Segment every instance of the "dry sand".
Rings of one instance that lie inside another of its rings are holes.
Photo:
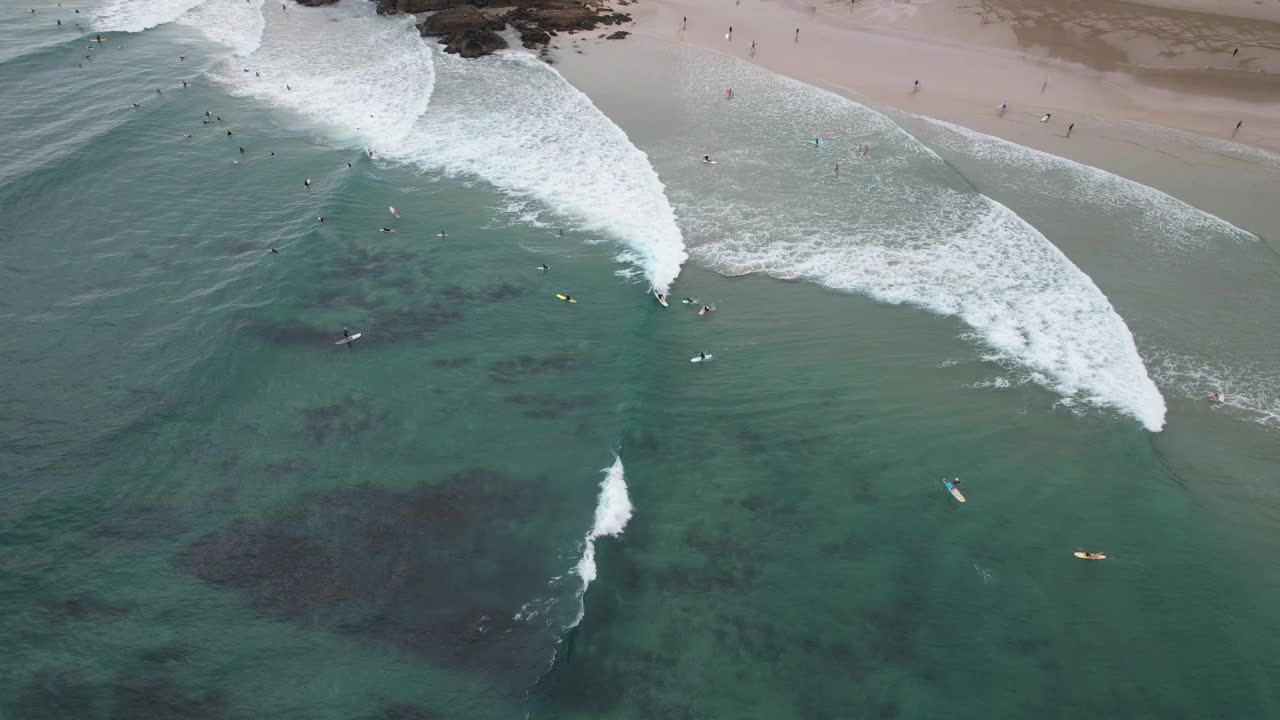
[[[1280,150],[1280,0],[1144,0],[1144,4],[1096,0],[893,0],[642,0],[625,8],[636,17],[636,34],[696,45],[753,61],[776,72],[849,96],[953,122],[1056,153],[1068,125],[1075,122],[1072,141],[1086,137],[1097,120],[1119,120],[1173,128],[1228,140],[1238,120],[1244,123],[1235,140],[1271,150]],[[1010,109],[1000,118],[995,110],[1006,100]],[[1221,14],[1187,11],[1184,7],[1202,7]],[[1050,124],[1037,122],[1046,113],[1053,113]]]

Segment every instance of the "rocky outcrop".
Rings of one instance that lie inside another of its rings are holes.
[[[626,31],[620,30],[608,35],[606,39],[613,40],[618,40],[625,39],[630,33]]]
[[[519,33],[522,46],[531,49],[546,46],[557,33],[592,30],[603,25],[616,25],[632,21],[629,15],[616,12],[602,0],[376,0],[379,13],[431,13],[418,27],[424,36],[440,38],[448,51],[474,58],[508,46],[498,33],[510,27]],[[629,33],[615,34],[613,39],[620,39]],[[628,0],[617,0],[621,5],[629,4]],[[325,2],[329,0],[307,0],[311,2]]]

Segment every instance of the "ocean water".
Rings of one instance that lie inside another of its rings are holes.
[[[870,108],[720,56],[649,41],[591,45],[554,67],[518,53],[462,62],[418,38],[408,17],[381,18],[356,0],[317,10],[256,0],[91,0],[5,9],[0,39],[0,310],[14,334],[0,374],[0,454],[3,464],[0,716],[16,718],[777,718],[1266,717],[1275,715],[1280,576],[1269,556],[1280,514],[1274,471],[1280,456],[1280,352],[1273,327],[1280,270],[1267,213],[1236,225],[1198,209],[1200,202],[936,121]],[[968,503],[955,503],[940,478],[961,477]],[[1076,549],[1105,550],[1106,563],[1076,561]],[[1221,388],[1229,401],[1210,408],[1202,395]],[[651,288],[672,292],[671,308],[653,302]],[[620,63],[646,68],[617,83]],[[1245,155],[1264,174],[1272,157]]]

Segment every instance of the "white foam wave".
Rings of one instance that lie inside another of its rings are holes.
[[[617,260],[640,268],[651,286],[666,293],[687,257],[682,236],[664,187],[645,154],[633,145],[625,133],[555,70],[525,53],[506,53],[469,61],[437,53],[436,62],[439,78],[431,109],[422,119],[412,136],[393,146],[378,147],[384,157],[416,163],[423,168],[465,177],[479,177],[505,192],[535,200],[580,229],[621,241],[625,248]]]
[[[1157,382],[1163,387],[1187,399],[1202,401],[1211,393],[1220,392],[1226,396],[1225,403],[1209,406],[1214,410],[1225,411],[1244,419],[1273,428],[1280,428],[1280,368],[1245,362],[1238,364],[1224,363],[1212,364],[1193,357],[1168,351],[1156,350],[1149,354],[1148,361]]]
[[[196,28],[211,40],[227,46],[238,56],[249,56],[259,47],[265,27],[265,20],[262,9],[265,0],[207,0],[177,18],[176,23]]]
[[[1225,235],[1239,241],[1257,241],[1252,234],[1161,191],[1094,167],[1063,158],[943,121],[920,117],[933,125],[947,131],[930,137],[929,141],[968,156],[1037,173],[1042,183],[1056,197],[1069,197],[1094,211],[1134,217],[1131,224],[1142,229],[1155,243],[1190,248],[1204,245],[1209,237]],[[1016,176],[1020,188],[1024,187],[1026,174]]]
[[[1153,432],[1163,428],[1166,404],[1147,373],[1128,327],[1093,281],[1033,227],[1004,206],[976,192],[935,155],[880,114],[840,96],[774,76],[739,61],[691,59],[688,87],[698,107],[731,84],[735,89],[734,112],[708,111],[698,117],[701,133],[726,143],[751,143],[751,154],[720,163],[714,188],[690,187],[674,194],[694,254],[725,274],[765,273],[778,278],[808,280],[833,288],[863,293],[883,302],[911,305],[960,319],[974,330],[973,337],[991,350],[986,359],[1019,366],[1035,380],[1064,396],[1131,415]],[[844,160],[840,183],[829,181],[832,161]],[[819,151],[801,141],[814,137],[831,138]],[[873,154],[862,158],[856,150],[864,141],[873,144]],[[683,147],[686,157],[701,151]]]
[[[93,15],[92,25],[95,30],[102,32],[140,32],[175,20],[202,3],[206,0],[107,0]]]
[[[605,476],[601,482],[593,526],[585,537],[582,555],[574,571],[583,582],[579,595],[579,610],[576,618],[569,627],[576,626],[581,620],[585,611],[581,601],[591,583],[598,576],[595,560],[595,542],[597,538],[621,535],[633,512],[624,477],[624,468],[620,457],[615,457],[615,462],[609,467],[602,470]]]
[[[372,4],[358,0],[347,0],[336,5],[319,8],[298,7],[287,12],[266,12],[260,45],[248,57],[220,68],[214,76],[234,95],[251,98],[289,110],[338,141],[356,146],[390,146],[405,139],[429,105],[435,80],[432,52],[413,26],[414,16],[378,17]]]

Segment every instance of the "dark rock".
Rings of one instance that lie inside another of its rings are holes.
[[[466,31],[460,36],[456,35],[448,41],[445,47],[446,52],[457,54],[464,58],[473,58],[483,56],[508,47],[507,42],[495,32],[489,31]]]
[[[618,40],[625,39],[630,33],[626,31],[620,30],[608,35],[606,39],[613,40]]]
[[[469,32],[500,30],[504,25],[493,21],[485,14],[473,7],[464,6],[442,11],[431,15],[422,23],[418,25],[420,33],[424,36],[443,36],[447,38]]]

